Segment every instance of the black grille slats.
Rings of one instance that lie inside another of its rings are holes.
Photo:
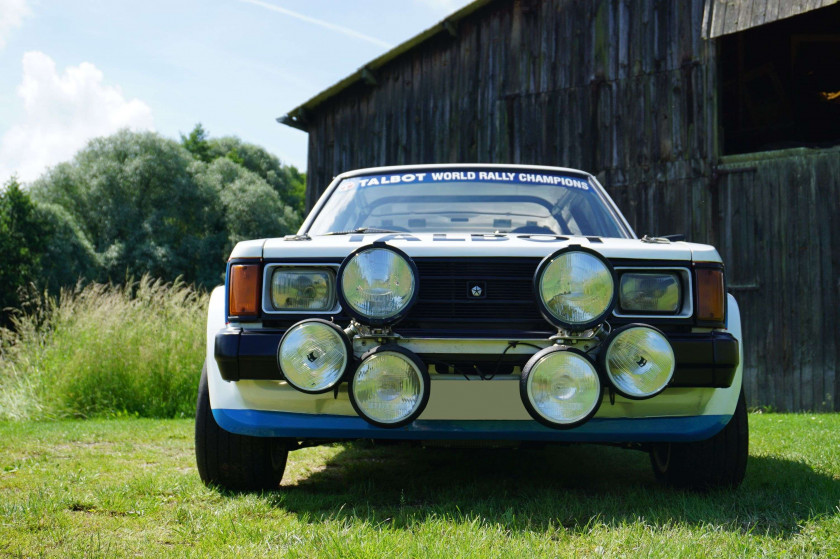
[[[396,330],[409,329],[431,330],[438,329],[465,328],[471,330],[512,330],[541,331],[550,329],[540,314],[534,298],[533,287],[533,275],[541,259],[531,258],[414,258],[420,275],[418,300],[406,318],[397,326]],[[480,288],[480,295],[476,296],[473,290],[476,286]]]

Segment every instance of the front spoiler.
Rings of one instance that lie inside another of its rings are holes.
[[[554,430],[529,420],[417,420],[402,428],[388,429],[373,426],[360,417],[238,409],[212,409],[215,420],[224,430],[243,435],[297,439],[330,439],[463,440],[537,441],[607,443],[691,442],[708,439],[718,433],[730,421],[730,416],[722,415],[640,418],[595,418],[571,430]]]

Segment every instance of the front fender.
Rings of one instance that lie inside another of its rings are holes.
[[[729,293],[727,297],[726,322],[726,330],[738,341],[739,363],[736,369],[732,384],[729,388],[716,390],[707,407],[708,413],[718,413],[723,415],[732,416],[735,411],[743,384],[743,365],[744,353],[740,311],[736,299]]]
[[[211,409],[230,408],[240,409],[248,407],[233,383],[222,380],[218,365],[215,359],[215,337],[217,332],[225,327],[226,318],[225,311],[225,286],[218,286],[212,291],[208,311],[206,335],[206,351],[205,362],[207,373]]]

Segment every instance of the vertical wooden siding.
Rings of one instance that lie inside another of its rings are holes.
[[[459,22],[457,38],[442,35],[406,53],[376,72],[377,85],[356,84],[309,114],[308,202],[310,206],[336,173],[349,169],[383,165],[444,162],[511,162],[578,167],[596,173],[639,234],[687,233],[689,240],[722,245],[725,263],[736,284],[761,262],[766,283],[757,291],[738,291],[748,335],[748,396],[752,404],[771,404],[779,409],[840,408],[834,370],[837,359],[837,324],[827,317],[822,323],[835,328],[819,331],[808,314],[805,292],[798,291],[794,271],[820,261],[822,277],[837,276],[838,239],[832,237],[818,253],[785,245],[791,237],[788,220],[803,216],[768,210],[787,183],[763,181],[795,171],[798,185],[816,183],[808,164],[778,162],[755,173],[717,174],[715,43],[701,39],[705,0],[499,0]],[[760,251],[743,254],[757,242],[755,228],[773,228],[772,247],[792,251],[785,260]],[[739,191],[763,208],[748,209],[748,199],[734,201],[727,194],[738,181],[754,181]],[[739,219],[744,212],[753,212],[755,225],[752,232]],[[837,188],[837,172],[819,183],[819,188]],[[771,323],[767,301],[778,305]],[[780,374],[775,358],[790,365]],[[772,344],[762,329],[772,324]],[[794,319],[807,319],[806,327],[789,322]]]
[[[753,401],[783,410],[839,410],[840,380],[836,374],[840,355],[838,308],[840,304],[840,229],[837,222],[840,212],[840,148],[816,150],[802,148],[773,153],[772,157],[755,154],[727,157],[721,171],[737,171],[721,175],[715,191],[719,199],[721,232],[718,248],[728,265],[728,281],[745,317],[745,384]]]
[[[572,165],[608,175],[618,189],[649,182],[694,178],[710,158],[714,95],[709,93],[714,68],[705,64],[710,44],[700,38],[704,0],[615,1],[520,0],[495,2],[460,23],[457,38],[441,36],[395,60],[377,73],[378,86],[357,84],[318,108],[310,118],[309,178],[314,198],[337,172],[369,165],[444,162],[509,162]]]

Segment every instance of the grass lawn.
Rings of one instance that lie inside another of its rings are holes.
[[[226,556],[351,557],[703,557],[840,557],[840,415],[796,415],[754,414],[750,415],[751,449],[745,484],[737,491],[696,494],[672,490],[655,483],[645,454],[621,449],[573,446],[539,451],[425,449],[354,444],[310,448],[291,453],[281,491],[264,494],[226,494],[203,487],[197,475],[193,453],[191,420],[122,420],[0,423],[0,557]]]

